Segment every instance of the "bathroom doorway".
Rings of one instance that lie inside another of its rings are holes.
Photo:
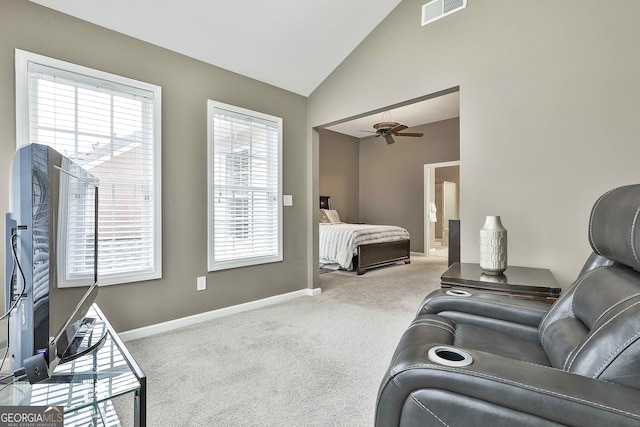
[[[449,220],[456,220],[460,218],[459,190],[460,184],[460,161],[424,164],[424,181],[425,219],[424,230],[425,254],[442,257],[448,257],[449,227]]]

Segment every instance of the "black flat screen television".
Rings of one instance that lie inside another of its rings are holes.
[[[41,355],[50,368],[69,357],[67,350],[73,342],[79,329],[86,329],[87,322],[82,319],[97,295],[98,199],[97,180],[85,170],[50,147],[38,144],[31,144],[19,147],[12,160],[10,175],[9,211],[6,215],[6,257],[5,308],[9,318],[9,351],[12,371],[23,368],[26,360],[35,355]]]

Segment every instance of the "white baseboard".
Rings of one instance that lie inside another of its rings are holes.
[[[119,336],[124,342],[142,338],[164,332],[210,320],[230,315],[255,309],[287,301],[305,296],[316,296],[321,294],[321,288],[316,288],[312,289],[304,289],[249,302],[202,313],[173,320],[118,333]]]

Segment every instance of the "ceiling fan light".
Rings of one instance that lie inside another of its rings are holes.
[[[379,131],[388,130],[392,129],[400,125],[399,123],[393,122],[381,122],[373,125],[374,128]]]

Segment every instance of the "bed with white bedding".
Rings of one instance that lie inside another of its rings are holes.
[[[402,261],[406,264],[410,263],[410,236],[408,231],[402,227],[386,225],[354,224],[340,222],[333,220],[336,222],[320,222],[319,231],[319,256],[321,265],[331,264],[338,265],[345,270],[355,270],[358,275],[364,274],[368,269]],[[331,218],[333,212],[327,212]]]

